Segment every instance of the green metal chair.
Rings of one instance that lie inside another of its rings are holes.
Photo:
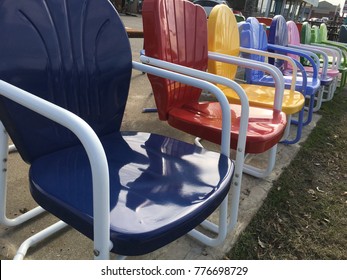
[[[304,22],[302,27],[301,36],[301,43],[305,44],[309,44],[321,46],[328,46],[333,49],[341,51],[342,57],[339,66],[340,77],[339,82],[339,87],[340,89],[344,87],[346,83],[347,73],[347,48],[344,44],[333,41],[328,40],[328,33],[326,24],[322,23],[319,28],[317,27],[312,27],[313,31],[311,31],[311,27],[308,22]]]

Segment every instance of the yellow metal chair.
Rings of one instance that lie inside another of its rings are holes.
[[[234,15],[230,9],[226,9],[223,5],[216,5],[213,9],[208,20],[208,41],[209,57],[213,58],[216,54],[237,57],[240,55],[240,51],[256,53],[269,57],[274,57],[278,58],[277,54],[272,53],[240,48],[239,33],[237,22]],[[248,97],[250,105],[265,108],[273,108],[276,92],[274,87],[256,85],[243,83],[241,86],[245,91]],[[302,124],[303,109],[305,101],[305,97],[299,92],[295,90],[295,81],[293,80],[291,89],[287,89],[283,91],[282,111],[286,113],[289,118],[292,115],[300,112],[299,120]],[[207,70],[211,73],[226,77],[234,81],[240,64],[230,63],[226,63],[210,59]],[[220,85],[219,86],[231,103],[239,103],[239,99],[236,93],[232,90]],[[297,135],[301,134],[302,125],[299,123],[297,127]],[[294,64],[290,58],[284,56],[280,56],[282,60],[286,60]],[[297,137],[296,143],[300,137]],[[297,66],[293,65],[294,69]],[[290,125],[290,120],[287,124]]]

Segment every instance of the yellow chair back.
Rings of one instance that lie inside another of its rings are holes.
[[[230,8],[225,5],[221,4],[213,8],[208,19],[208,50],[212,52],[217,52],[223,54],[235,56],[239,56],[239,46],[240,48],[239,33],[236,19]],[[208,65],[208,71],[211,73],[228,78],[234,80],[237,70],[237,66],[219,62],[209,60]]]

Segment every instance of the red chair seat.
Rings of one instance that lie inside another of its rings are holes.
[[[214,143],[220,144],[221,139],[222,115],[219,103],[215,102],[205,102],[197,103],[196,102],[186,104],[181,107],[176,107],[171,109],[168,114],[168,123],[172,126],[178,129]],[[250,111],[246,145],[246,153],[263,153],[279,142],[283,135],[286,124],[286,117],[284,113],[269,109],[257,108],[253,107]],[[239,130],[241,111],[241,105],[230,104],[231,114],[231,148],[236,150]]]

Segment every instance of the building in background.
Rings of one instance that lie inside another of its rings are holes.
[[[311,9],[318,6],[318,0],[244,0],[244,12],[246,16],[257,16],[272,17],[279,14],[283,15],[287,19],[298,21],[309,17]],[[230,2],[243,2],[241,1],[233,0]]]
[[[328,18],[329,20],[333,20],[339,17],[341,8],[340,5],[334,5],[326,1],[321,1],[323,2],[319,2],[318,6],[313,8],[312,9],[310,18],[318,18],[316,19]]]
[[[347,0],[346,0],[344,4],[344,6],[342,12],[342,17],[346,17],[347,15]]]

